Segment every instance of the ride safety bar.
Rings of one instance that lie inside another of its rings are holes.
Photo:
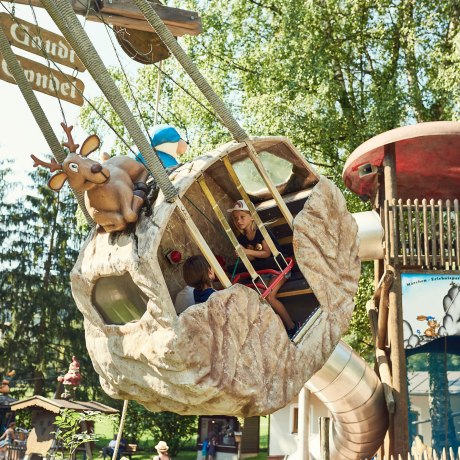
[[[262,289],[261,297],[265,299],[280,282],[285,276],[285,275],[291,271],[294,265],[294,259],[288,257],[284,260],[286,260],[287,264],[286,268],[281,271],[279,271],[272,269],[266,269],[260,270],[256,272],[259,276],[264,275],[274,275],[275,279],[270,283],[268,287],[259,283],[253,283],[259,291]],[[236,275],[231,284],[236,284],[243,278],[251,276],[248,272],[244,272]],[[251,284],[244,284],[247,286],[251,287]]]

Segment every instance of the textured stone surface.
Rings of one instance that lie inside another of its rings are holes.
[[[269,306],[251,289],[238,285],[216,293],[204,304],[192,306],[178,317],[175,312],[157,258],[158,248],[164,228],[175,206],[158,199],[152,217],[140,219],[135,234],[112,235],[92,233],[82,250],[72,275],[72,289],[78,306],[84,315],[87,346],[104,390],[114,398],[135,399],[151,410],[159,411],[166,410],[184,414],[230,414],[247,416],[270,413],[286,405],[297,395],[303,385],[325,362],[348,327],[360,271],[356,238],[357,226],[346,208],[344,199],[337,187],[325,178],[320,178],[303,210],[295,218],[294,247],[298,263],[321,304],[322,313],[297,346],[289,341],[281,321]],[[100,276],[121,275],[128,270],[134,281],[149,296],[147,311],[140,320],[120,326],[105,325],[91,302],[91,293],[95,282]]]

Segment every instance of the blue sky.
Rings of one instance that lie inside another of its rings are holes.
[[[11,158],[15,160],[14,169],[17,179],[24,180],[27,171],[32,170],[32,161],[29,154],[41,155],[50,151],[48,146],[17,86],[0,80],[0,159]],[[87,21],[85,25],[85,29],[102,58],[106,66],[119,66],[118,61],[104,25]],[[36,92],[37,97],[57,135],[58,139],[62,138],[62,129],[59,124],[63,121],[59,104],[56,98]],[[61,34],[58,29],[51,20],[43,8],[35,8],[38,25],[46,29]],[[87,71],[77,76],[85,83],[85,97],[93,97],[101,93]],[[80,107],[62,101],[63,110],[68,123],[76,126]],[[126,72],[131,75],[135,74],[140,65],[126,56],[116,43],[118,53],[121,59]],[[17,17],[35,24],[30,6],[16,5],[15,12]],[[38,56],[14,48],[15,53],[46,64],[46,62]],[[76,143],[81,143],[80,139],[84,139],[88,133],[84,132],[76,127],[74,131]],[[7,2],[0,2],[0,12],[6,12],[5,8],[11,9],[11,4]]]

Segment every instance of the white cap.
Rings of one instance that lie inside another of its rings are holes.
[[[246,204],[243,200],[237,200],[232,209],[227,209],[227,212],[239,211],[243,211],[250,212]]]

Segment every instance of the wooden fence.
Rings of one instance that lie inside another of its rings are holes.
[[[385,201],[384,208],[385,244],[386,260],[395,266],[404,267],[429,269],[458,270],[460,266],[460,219],[458,199],[452,200],[408,200],[404,202],[400,199],[391,201]]]
[[[13,445],[15,446],[10,446],[6,451],[4,456],[5,460],[21,460],[25,457],[26,448],[25,446],[21,446]]]
[[[384,457],[376,456],[372,459],[379,460],[442,460],[460,460],[460,449],[456,452],[452,449],[444,449],[438,453],[430,448],[420,453],[407,454],[407,457],[399,455],[397,456],[382,456]]]

